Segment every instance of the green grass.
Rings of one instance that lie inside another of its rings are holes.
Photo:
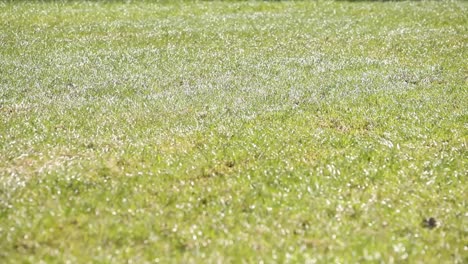
[[[184,263],[305,263],[468,263],[467,154],[468,1],[344,2],[314,1],[256,2],[79,2],[0,2],[0,263],[65,263],[177,262]],[[435,217],[437,228],[424,228],[423,219]]]

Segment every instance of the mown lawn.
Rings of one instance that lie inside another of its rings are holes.
[[[468,111],[468,1],[350,2],[346,1],[222,2],[94,2],[15,1],[0,3],[0,263],[124,263],[166,262],[191,263],[468,263],[467,161]]]

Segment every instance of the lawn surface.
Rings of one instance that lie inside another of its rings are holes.
[[[344,1],[226,2],[71,2],[67,3],[22,1],[0,3],[0,263],[65,263],[177,262],[182,263],[261,263],[360,263],[365,262],[406,263],[468,263],[467,173],[468,106],[468,1],[351,2]],[[423,223],[433,216],[435,223]]]

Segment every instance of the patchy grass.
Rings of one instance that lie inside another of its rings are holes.
[[[466,263],[468,258],[467,165],[467,1],[401,2],[159,2],[109,2],[26,2],[0,2],[0,238],[0,261],[4,263],[33,262],[159,262],[305,262]]]

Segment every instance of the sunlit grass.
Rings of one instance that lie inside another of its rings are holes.
[[[467,114],[467,3],[463,1],[351,2],[310,1],[260,2],[137,2],[133,3],[73,2],[26,2],[0,4],[0,238],[0,262],[9,262],[170,262],[308,262],[463,263],[467,261]],[[427,224],[431,217],[436,220],[436,227]]]

